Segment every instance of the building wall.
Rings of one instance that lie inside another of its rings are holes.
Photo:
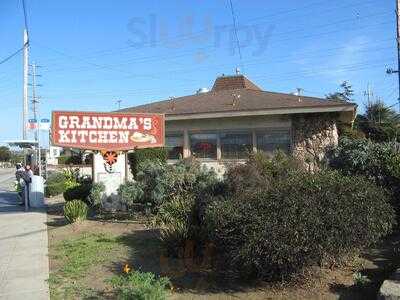
[[[190,133],[195,133],[203,131],[216,131],[222,132],[240,130],[249,130],[252,132],[253,140],[253,151],[256,151],[256,137],[255,133],[257,130],[270,129],[285,129],[290,130],[292,121],[289,116],[254,116],[250,117],[238,117],[232,118],[210,119],[191,120],[171,121],[167,121],[166,126],[166,133],[179,133],[183,132],[184,136],[184,143],[183,156],[186,158],[191,156],[189,137]],[[221,159],[221,153],[220,149],[217,149],[217,160],[200,160],[202,164],[210,168],[213,168],[218,174],[222,176],[230,165],[237,163],[244,163],[246,160],[227,160]]]
[[[337,116],[334,114],[318,114],[313,115],[301,115],[293,117],[293,155],[304,163],[305,167],[310,171],[314,171],[318,169],[325,158],[328,151],[338,144]]]
[[[293,155],[302,161],[307,169],[311,171],[317,169],[320,164],[324,159],[327,151],[338,143],[338,135],[336,123],[337,115],[332,113],[328,114],[315,114],[299,115],[239,117],[232,118],[212,119],[167,121],[166,128],[167,133],[183,133],[184,139],[183,157],[191,157],[189,137],[190,133],[195,133],[203,131],[215,131],[220,132],[240,130],[251,130],[253,137],[253,151],[257,151],[256,134],[257,130],[280,129],[289,130],[291,134],[291,151]],[[236,163],[242,163],[246,160],[227,160],[221,159],[221,151],[218,146],[216,160],[200,160],[202,164],[214,169],[218,174],[222,175],[229,166]]]

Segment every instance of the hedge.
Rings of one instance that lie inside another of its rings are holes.
[[[266,280],[285,280],[302,271],[305,267],[327,263],[334,264],[346,256],[364,248],[390,233],[395,223],[395,214],[386,190],[362,176],[346,176],[337,171],[325,170],[313,174],[294,168],[285,173],[280,173],[280,166],[289,163],[284,159],[281,163],[273,159],[270,162],[259,160],[240,167],[241,173],[230,171],[227,176],[229,182],[236,182],[228,176],[234,176],[236,181],[243,190],[231,190],[230,194],[224,201],[217,201],[207,207],[205,223],[208,231],[208,237],[216,249],[217,259],[216,268],[221,274],[230,278],[242,278],[247,279],[256,278]],[[256,174],[256,181],[247,175]],[[249,188],[246,188],[245,177],[249,183]],[[255,169],[251,171],[242,168]],[[236,180],[241,176],[241,180]]]
[[[151,148],[147,149],[136,149],[133,153],[129,153],[128,155],[128,159],[133,177],[136,178],[138,172],[139,172],[140,168],[140,164],[145,161],[159,161],[163,163],[167,162],[167,152],[165,148]]]
[[[45,191],[45,195],[46,197],[50,197],[62,194],[65,190],[65,183],[63,182],[58,182],[60,183],[55,183],[46,185]]]
[[[88,198],[90,195],[92,187],[92,184],[88,183],[84,183],[68,189],[63,193],[64,201],[81,200],[85,202],[91,202]]]

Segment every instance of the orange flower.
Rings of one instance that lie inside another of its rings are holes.
[[[127,274],[128,273],[132,270],[131,269],[128,264],[125,264],[123,270],[123,272]]]

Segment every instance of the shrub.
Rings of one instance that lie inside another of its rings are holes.
[[[60,182],[60,183],[47,184],[45,188],[45,196],[47,197],[51,197],[62,194],[65,190],[65,184],[64,182]]]
[[[66,168],[68,169],[63,169],[63,174],[65,178],[65,183],[66,189],[69,189],[75,187],[80,184],[79,183],[80,177],[79,168]]]
[[[82,164],[82,161],[81,157],[77,156],[61,156],[59,157],[58,158],[58,164],[61,165],[78,165]]]
[[[170,200],[175,196],[182,194],[197,194],[207,189],[212,188],[218,183],[217,175],[214,171],[203,168],[198,164],[194,162],[180,162],[175,165],[167,165],[159,161],[144,161],[141,165],[141,171],[138,172],[136,181],[121,185],[118,191],[118,193],[123,202],[130,206],[135,203],[148,204],[154,213],[157,213],[158,209],[161,204]]]
[[[389,143],[375,143],[369,140],[365,139],[354,140],[346,138],[342,138],[338,146],[334,151],[330,163],[331,167],[339,170],[346,174],[355,174],[367,176],[369,178],[374,180],[379,184],[386,186],[399,185],[400,181],[400,155],[394,147]]]
[[[64,206],[64,215],[68,222],[71,223],[79,222],[85,220],[87,217],[88,210],[88,206],[83,201],[79,200],[74,200],[67,202]]]
[[[46,181],[46,183],[51,184],[49,185],[54,184],[64,182],[66,181],[66,177],[64,173],[62,172],[53,172],[55,173],[50,173]]]
[[[196,250],[200,249],[204,240],[203,236],[202,225],[206,208],[210,199],[224,190],[214,171],[203,168],[195,162],[191,161],[189,162],[182,162],[168,169],[165,175],[164,182],[167,183],[165,187],[165,196],[160,203],[154,221],[155,224],[160,227],[160,234],[161,240],[171,256],[177,256],[184,246],[189,241],[196,242]]]
[[[134,204],[139,203],[143,204],[145,200],[144,195],[144,187],[142,183],[138,182],[134,181],[136,182],[128,182],[121,185],[118,189],[118,194],[120,198],[122,203],[123,203],[130,209],[132,208]]]
[[[392,202],[400,217],[400,154],[394,145],[390,143],[375,143],[366,139],[356,140],[352,140],[347,138],[343,138],[333,153],[330,162],[331,167],[339,170],[343,173],[348,175],[353,174],[361,175],[365,176],[391,191],[392,195]]]
[[[87,201],[91,207],[93,207],[96,209],[101,209],[103,205],[103,195],[105,191],[105,187],[103,183],[93,183],[91,186],[91,188],[89,194],[87,198]]]
[[[67,179],[64,173],[60,172],[58,172],[50,174],[46,181],[45,194],[46,197],[50,197],[58,195],[63,193],[66,189],[66,181]]]
[[[160,239],[170,255],[177,256],[180,250],[183,249],[187,241],[194,241],[201,242],[199,224],[197,221],[195,207],[195,199],[189,195],[185,196],[181,195],[175,197],[173,199],[162,204],[155,218],[155,223],[160,229]]]
[[[157,161],[163,163],[167,162],[167,152],[165,148],[150,148],[146,149],[137,149],[132,153],[128,153],[128,158],[132,174],[135,179],[137,175],[140,170],[141,170],[140,165],[142,163],[148,161]]]
[[[300,163],[292,157],[287,155],[281,151],[277,151],[273,156],[260,152],[251,155],[246,163],[241,165],[236,165],[228,169],[225,175],[225,183],[228,192],[235,194],[242,193],[246,194],[255,192],[261,188],[265,188],[265,185],[270,185],[272,180],[284,178],[289,174],[302,168]]]
[[[310,265],[334,262],[346,255],[369,245],[389,233],[394,223],[394,212],[388,201],[385,190],[368,181],[364,177],[344,176],[338,172],[326,170],[313,174],[297,170],[275,180],[270,184],[259,187],[258,191],[249,194],[241,193],[234,195],[230,201],[216,202],[207,209],[206,221],[210,238],[217,248],[219,270],[233,277],[251,278],[255,277],[268,280],[285,279]]]
[[[88,198],[91,192],[92,186],[92,184],[88,183],[81,183],[83,184],[78,184],[72,187],[67,189],[63,194],[65,201],[71,201],[77,199],[87,203],[90,204]]]
[[[167,294],[166,289],[170,284],[169,278],[164,277],[158,278],[152,273],[145,273],[134,271],[126,275],[114,276],[110,281],[113,287],[117,292],[118,299],[140,299],[144,300],[149,299],[155,299],[160,300],[167,299]]]

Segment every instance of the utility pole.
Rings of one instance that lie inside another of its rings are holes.
[[[373,92],[372,92],[370,84],[368,83],[367,87],[367,91],[364,91],[364,96],[368,97],[367,98],[367,105],[369,106],[371,103],[371,97],[373,96]]]
[[[118,105],[118,110],[122,109],[121,108],[121,104],[122,100],[117,100],[116,102]]]
[[[41,75],[36,74],[36,69],[38,66],[34,63],[31,65],[32,69],[32,100],[32,104],[33,116],[36,122],[37,127],[35,131],[35,140],[38,144],[37,149],[37,161],[39,173],[40,177],[42,172],[41,160],[41,156],[40,137],[40,124],[38,108],[39,104],[39,97],[37,97],[36,92],[36,87],[39,86],[36,81],[36,77]]]
[[[400,0],[396,0],[396,18],[397,24],[396,29],[397,34],[396,38],[397,44],[397,52],[398,66],[398,70],[397,68],[399,94],[398,96],[399,108],[399,113],[400,111],[400,10],[399,12],[400,6]]]
[[[29,39],[27,30],[25,27],[24,31],[23,48],[24,48],[23,55],[23,99],[22,120],[22,137],[24,140],[27,139],[27,129],[28,107],[28,76],[29,62],[28,58],[29,54]]]
[[[396,30],[397,54],[398,65],[396,70],[390,69],[392,68],[387,69],[387,74],[392,74],[397,73],[398,77],[398,85],[399,93],[398,97],[399,113],[400,111],[400,0],[396,0]]]

